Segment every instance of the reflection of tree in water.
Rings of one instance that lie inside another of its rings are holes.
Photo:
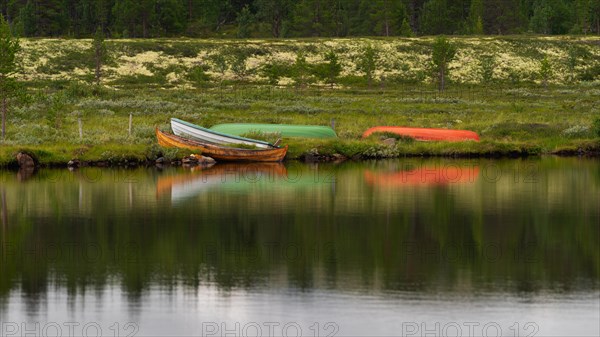
[[[364,176],[364,164],[348,163],[338,167],[319,165],[320,174],[335,169],[335,190],[329,182],[315,182],[314,168],[287,167],[287,176],[296,177],[294,170],[304,170],[301,178],[286,184],[278,180],[236,185],[216,184],[175,204],[161,196],[174,188],[159,190],[160,182],[167,178],[173,183],[186,182],[179,173],[196,176],[203,173],[165,169],[162,173],[147,170],[110,172],[95,180],[93,172],[79,172],[63,179],[52,179],[52,170],[42,179],[30,180],[27,184],[9,183],[1,187],[3,262],[0,268],[0,297],[4,302],[13,289],[22,289],[32,311],[51,285],[63,287],[73,296],[116,283],[122,287],[131,303],[138,303],[146,291],[156,286],[166,291],[182,285],[195,291],[203,284],[216,284],[220,289],[293,287],[298,289],[331,288],[342,290],[368,289],[376,291],[399,290],[426,292],[439,290],[474,291],[484,289],[509,292],[598,287],[598,192],[599,186],[582,173],[575,177],[548,169],[548,181],[535,185],[514,184],[511,179],[492,184],[480,180],[474,183],[382,188],[369,185]],[[376,174],[390,172],[390,168],[369,168]],[[581,173],[598,167],[577,167]],[[7,255],[5,242],[10,242],[12,253]]]

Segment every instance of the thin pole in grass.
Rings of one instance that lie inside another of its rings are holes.
[[[81,139],[83,138],[83,134],[82,121],[80,116],[78,119],[78,124],[79,138]]]
[[[131,137],[132,129],[132,113],[129,114],[129,118],[128,133],[129,137]]]

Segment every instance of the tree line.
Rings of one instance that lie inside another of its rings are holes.
[[[516,34],[523,33],[558,34],[600,34],[600,0],[0,0],[0,12],[19,36],[54,37],[92,37],[99,26],[107,36],[114,38],[142,38],[172,36],[207,37],[334,37],[357,36],[405,36],[447,34]]]

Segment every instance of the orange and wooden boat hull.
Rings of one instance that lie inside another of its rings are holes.
[[[197,152],[202,155],[210,157],[218,161],[240,161],[263,162],[278,162],[283,160],[288,150],[288,146],[280,148],[255,150],[247,149],[232,148],[208,144],[184,138],[174,135],[162,132],[156,128],[156,135],[160,146],[167,147],[171,147],[188,149]]]
[[[402,127],[392,126],[377,126],[366,130],[361,137],[365,138],[374,133],[380,133],[387,132],[409,137],[422,141],[444,141],[457,142],[470,140],[479,141],[479,137],[477,133],[467,130],[453,130],[447,129],[425,128]]]

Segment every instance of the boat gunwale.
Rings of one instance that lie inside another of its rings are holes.
[[[243,141],[256,143],[268,146],[274,148],[282,148],[271,143],[264,141],[252,139],[235,135],[228,134],[206,128],[177,118],[171,118],[171,122],[175,121],[176,122],[198,130],[203,131],[214,134],[220,136],[229,138]]]
[[[202,142],[163,132],[156,127],[155,130],[160,146],[183,148],[192,150],[196,150],[195,148],[202,153],[215,159],[227,161],[245,161],[268,162],[279,162],[283,160],[287,154],[288,146],[266,149],[248,149],[208,144]],[[160,143],[169,143],[167,146]],[[168,142],[163,141],[165,137]],[[265,158],[270,158],[270,160],[265,160]]]

